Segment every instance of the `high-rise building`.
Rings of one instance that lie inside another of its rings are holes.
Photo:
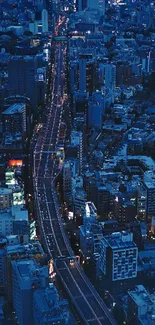
[[[12,190],[8,188],[0,188],[0,209],[6,209],[11,207],[12,206],[13,196]]]
[[[4,290],[7,298],[10,303],[12,303],[12,264],[11,264],[13,260],[20,260],[29,258],[33,258],[37,261],[36,262],[41,264],[45,259],[45,254],[39,242],[35,241],[30,243],[29,242],[26,237],[27,236],[18,236],[12,235],[14,236],[8,236],[7,239],[7,245],[5,246],[4,255],[4,279],[5,279],[3,284],[4,286]]]
[[[48,31],[48,13],[46,9],[43,9],[42,12],[41,17],[42,15],[42,33],[47,33]]]
[[[134,221],[136,216],[137,212],[136,202],[133,202],[133,201],[126,197],[124,197],[120,195],[120,196],[117,197],[114,203],[114,210],[116,218],[118,221],[126,223]],[[134,200],[136,201],[136,199]]]
[[[94,60],[92,54],[80,54],[79,59],[79,91],[82,92],[89,92],[90,94],[93,92],[94,88],[94,77],[95,65]]]
[[[63,166],[63,188],[64,198],[66,202],[69,199],[71,195],[71,175],[72,177],[71,163],[70,161],[66,161]]]
[[[52,0],[48,0],[47,4],[48,14],[48,19],[49,29],[51,32],[52,28],[52,13],[53,9],[52,11],[53,7],[52,9],[53,1]]]
[[[82,171],[83,163],[83,135],[81,131],[72,131],[71,134],[71,145],[78,146],[79,150],[78,151],[79,162],[80,172]]]
[[[146,215],[147,217],[151,216],[155,216],[155,182],[150,180],[151,181],[147,180],[149,181],[144,181],[143,186],[144,184],[144,188],[146,191]]]
[[[30,228],[29,230],[28,211],[22,206],[12,206],[12,207],[8,209],[8,208],[3,209],[1,213],[0,231],[0,235],[3,236],[8,236],[14,234],[24,235],[26,234],[29,238],[29,234]]]
[[[8,132],[11,134],[19,133],[22,137],[24,140],[26,136],[27,127],[26,126],[26,108],[25,104],[15,103],[17,104],[14,104],[8,108],[2,113],[3,123],[3,132]]]
[[[97,187],[97,209],[100,216],[100,217],[105,218],[107,217],[109,212],[110,212],[110,199],[111,201],[110,193],[106,186],[104,185],[100,185],[100,183]]]
[[[86,114],[88,109],[88,99],[89,95],[88,92],[82,91],[84,92],[77,91],[79,92],[74,92],[73,103],[74,108],[73,108],[75,113],[77,114],[82,113],[82,114]]]
[[[38,57],[37,55],[35,56],[12,56],[10,62],[9,60],[8,69],[8,82],[10,94],[15,95],[21,95],[30,98],[32,107],[33,107],[33,111],[36,108],[37,102],[36,94],[35,89],[36,76],[37,70],[40,66],[39,62],[38,61]]]
[[[91,231],[82,225],[80,227],[80,248],[82,253],[85,258],[90,258],[93,253],[93,235]]]
[[[81,176],[75,175],[75,176],[71,178],[71,192],[72,198],[73,198],[76,192],[77,188],[81,188],[82,190],[83,186],[83,177]]]
[[[143,184],[141,183],[138,189],[137,207],[137,214],[140,218],[144,220],[146,219],[147,203],[147,191]]]
[[[93,92],[93,93],[89,100],[88,101],[88,128],[90,128],[95,127],[100,129],[102,126],[104,110],[104,99],[101,92]]]
[[[83,225],[80,226],[80,246],[82,253],[85,258],[89,258],[93,255],[94,251],[95,253],[98,252],[99,240],[98,240],[102,235],[102,230],[97,220],[97,211],[95,206],[93,202],[86,202],[85,205],[85,210],[83,218]]]
[[[85,207],[85,211],[83,220],[84,226],[89,229],[90,229],[91,225],[92,225],[97,223],[97,210],[93,202],[86,202]]]
[[[114,88],[116,84],[116,66],[110,63],[108,64],[104,63],[106,64],[101,64],[99,69],[103,71],[103,75],[105,87],[112,89],[114,89]]]
[[[135,278],[137,275],[137,264],[138,250],[136,245],[133,241],[133,234],[125,231],[117,232],[110,235],[105,235],[101,240],[101,245],[100,266],[101,270],[106,277],[110,281],[119,281],[126,280],[131,278]]]
[[[48,266],[43,267],[39,267],[39,266],[34,259],[27,259],[25,260],[12,261],[12,272],[13,294],[13,305],[16,313],[17,319],[20,325],[34,325],[33,320],[33,294],[35,290],[42,288],[46,288],[48,284]]]
[[[37,290],[34,292],[33,305],[33,317],[34,321],[33,325],[59,325],[68,324],[69,319],[68,302],[65,300],[60,300],[59,297],[56,287],[52,283],[45,289],[41,289]]]
[[[73,95],[74,93],[74,92],[78,90],[78,61],[71,61],[70,64],[69,69],[69,73],[70,79],[69,77],[70,83],[70,91]]]
[[[76,215],[81,217],[83,218],[85,211],[86,196],[87,197],[85,190],[81,188],[77,188],[73,196],[74,208],[74,210]]]

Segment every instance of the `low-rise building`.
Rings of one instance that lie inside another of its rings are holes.
[[[155,323],[155,292],[151,294],[147,291],[143,285],[137,285],[134,291],[128,291],[128,320],[130,323],[134,322],[134,324],[145,325],[154,325]]]

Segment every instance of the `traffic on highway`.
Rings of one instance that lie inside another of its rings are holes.
[[[55,45],[54,52],[54,70],[52,88],[52,93],[50,106],[47,112],[47,118],[42,127],[42,131],[37,138],[33,153],[33,183],[35,203],[36,212],[38,220],[42,242],[49,256],[54,260],[55,270],[60,279],[63,284],[80,316],[83,324],[98,325],[104,324],[105,325],[116,324],[111,313],[93,286],[88,279],[78,261],[72,258],[74,254],[72,250],[67,236],[63,227],[62,219],[57,195],[55,185],[57,177],[61,171],[59,161],[55,154],[56,149],[60,136],[60,127],[62,122],[63,104],[65,96],[64,82],[66,46],[63,42],[58,41]],[[70,259],[72,259],[72,263],[70,263]]]

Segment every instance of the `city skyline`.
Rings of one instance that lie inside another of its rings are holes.
[[[21,0],[1,0],[0,6],[0,194],[0,325],[54,325],[58,324],[79,325],[116,325],[155,325],[155,291],[154,287],[155,271],[155,99],[155,3],[148,0],[64,0]]]

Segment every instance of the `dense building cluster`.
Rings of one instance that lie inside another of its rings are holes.
[[[55,277],[54,265],[42,241],[40,222],[34,200],[31,180],[34,161],[33,156],[35,144],[42,141],[52,96],[53,79],[55,78],[54,53],[58,43],[63,45],[65,60],[65,70],[60,72],[65,91],[61,92],[61,80],[58,80],[58,99],[63,106],[62,120],[59,130],[59,140],[50,152],[50,159],[59,163],[59,176],[56,180],[56,184],[61,222],[69,236],[70,242],[75,255],[71,261],[74,266],[74,258],[78,260],[100,294],[118,324],[155,325],[155,293],[154,289],[155,271],[155,112],[155,4],[153,0],[64,0],[22,0],[1,0],[0,5],[0,186],[0,292],[2,296],[0,300],[0,321],[4,324],[34,325],[75,324],[76,320],[81,321],[75,313],[75,320],[69,311],[70,305],[65,299],[60,299],[56,286],[53,281]],[[46,170],[46,176],[50,174],[50,170]]]

